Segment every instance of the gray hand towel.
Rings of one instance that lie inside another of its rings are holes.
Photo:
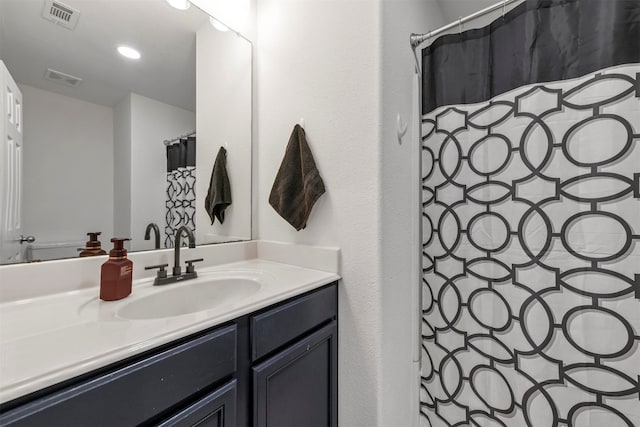
[[[231,195],[231,189],[226,167],[226,151],[224,147],[220,147],[213,166],[208,192],[205,201],[205,207],[213,225],[216,217],[221,224],[224,222],[225,210],[232,202]]]
[[[296,124],[290,137],[283,160],[275,179],[269,198],[269,203],[277,212],[281,216],[297,230],[304,229],[313,206],[320,196],[325,193],[324,183],[318,171],[312,154],[307,142],[304,129]]]

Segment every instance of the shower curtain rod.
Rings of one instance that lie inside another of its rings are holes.
[[[192,131],[190,132],[171,139],[165,140],[163,142],[165,146],[171,145],[174,142],[179,141],[179,140],[187,137],[192,136],[196,134],[196,131]]]
[[[465,23],[476,19],[489,13],[493,12],[502,8],[503,10],[503,16],[506,11],[506,6],[519,0],[504,0],[493,5],[465,17],[460,17],[458,20],[432,31],[422,34],[412,33],[410,37],[410,42],[416,61],[417,70],[419,71],[419,63],[416,51],[416,49],[420,44],[429,39],[447,31],[457,26],[461,26]]]

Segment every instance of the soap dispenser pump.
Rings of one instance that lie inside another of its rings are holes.
[[[101,232],[90,232],[86,234],[89,236],[89,241],[86,242],[85,248],[78,256],[83,257],[104,255],[108,254],[101,247],[101,242],[97,239]]]
[[[109,259],[101,266],[100,299],[107,301],[119,300],[126,297],[132,292],[132,280],[133,262],[127,258],[127,252],[124,246],[124,242],[131,239],[126,238],[112,238],[110,241],[114,243],[114,247],[109,253]]]

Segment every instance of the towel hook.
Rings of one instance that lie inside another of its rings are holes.
[[[506,7],[508,0],[504,0],[502,5],[503,7],[502,16],[503,20],[504,20],[506,12]]]
[[[459,16],[459,21],[458,19],[459,27],[459,32],[461,35],[463,27],[462,24],[463,17],[461,16]]]
[[[299,125],[301,126],[304,131],[305,129],[305,119],[301,117],[299,121]]]
[[[407,132],[408,128],[408,123],[403,123],[402,117],[401,116],[399,112],[397,115],[396,126],[398,142],[400,144],[402,143],[402,139]]]

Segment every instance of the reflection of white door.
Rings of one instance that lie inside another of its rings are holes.
[[[0,144],[0,263],[21,261],[23,252],[20,244],[22,205],[22,178],[23,134],[22,111],[22,94],[2,61],[0,59],[0,93],[1,97],[0,108],[0,136],[2,140]]]

